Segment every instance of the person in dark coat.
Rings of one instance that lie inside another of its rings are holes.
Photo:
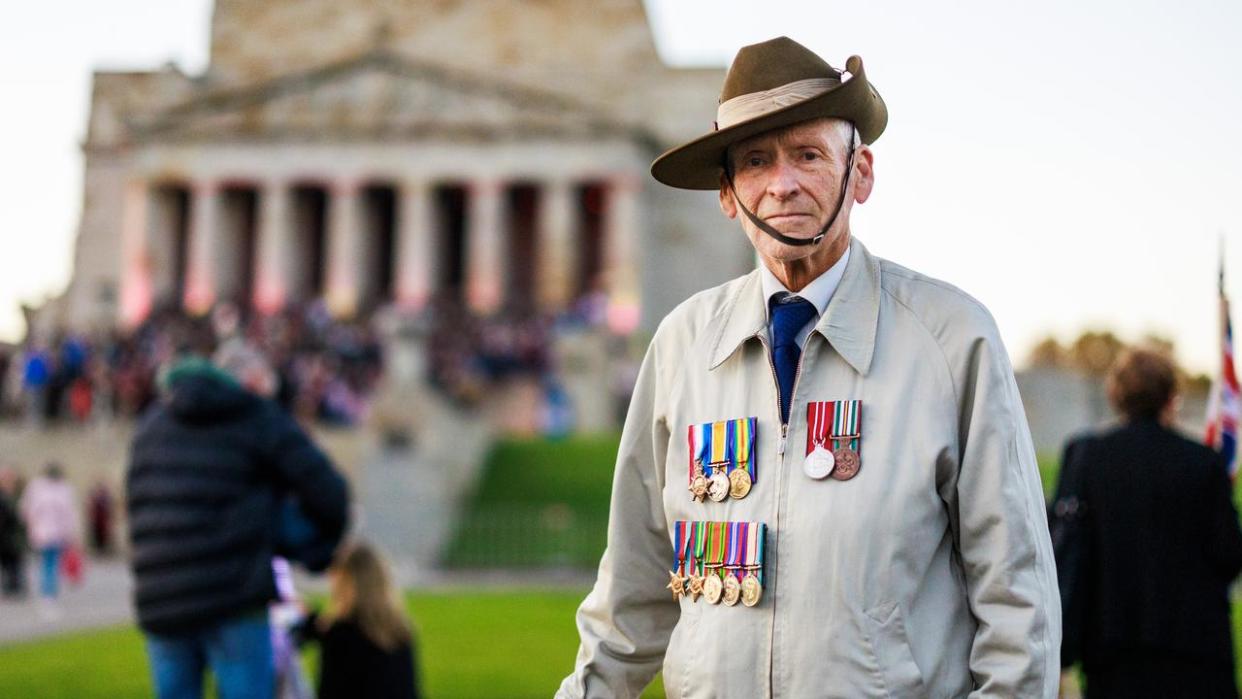
[[[382,558],[372,547],[363,542],[342,547],[337,561],[329,571],[331,587],[327,610],[323,613],[313,613],[294,631],[300,643],[317,642],[320,648],[318,699],[417,699],[421,696],[416,669],[413,632]]]
[[[17,477],[15,472],[6,467],[0,467],[0,594],[6,597],[18,597],[24,595],[26,587],[24,569],[24,563],[26,548],[25,534],[18,507]]]
[[[1088,699],[1161,697],[1236,698],[1228,587],[1242,569],[1242,533],[1232,501],[1229,476],[1222,455],[1171,430],[1177,379],[1172,361],[1153,351],[1135,350],[1125,353],[1112,368],[1106,384],[1110,400],[1123,419],[1119,427],[1073,440],[1066,448],[1053,513],[1053,533],[1061,579],[1064,623],[1063,668],[1082,661]]]
[[[159,697],[200,697],[205,669],[210,665],[222,697],[271,697],[275,683],[267,603],[278,598],[272,565],[273,555],[285,554],[279,532],[285,531],[289,498],[320,539],[338,543],[347,524],[348,495],[345,481],[292,418],[266,398],[275,382],[271,371],[254,353],[229,363],[229,372],[202,358],[186,359],[165,374],[165,397],[144,416],[133,439],[126,485],[137,617],[145,636]],[[322,570],[331,558],[299,563]]]

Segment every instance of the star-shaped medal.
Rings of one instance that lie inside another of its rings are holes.
[[[685,593],[685,578],[676,571],[670,571],[670,581],[666,587],[671,590],[672,594],[674,600],[679,600]]]
[[[697,602],[698,597],[703,594],[704,577],[702,576],[691,575],[689,578],[689,593],[691,596],[693,602]]]

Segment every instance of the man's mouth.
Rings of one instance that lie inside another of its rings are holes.
[[[768,223],[775,223],[786,222],[804,218],[809,218],[810,214],[800,213],[782,213],[767,216],[764,220]]]

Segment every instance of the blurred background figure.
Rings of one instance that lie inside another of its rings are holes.
[[[303,642],[317,642],[320,647],[318,699],[415,699],[421,696],[416,668],[414,636],[386,563],[375,549],[368,544],[359,542],[342,547],[336,563],[328,570],[331,587],[327,608],[324,612],[310,614],[299,630]]]
[[[52,605],[59,593],[61,558],[67,548],[78,544],[80,525],[76,496],[72,487],[65,479],[62,467],[57,462],[49,462],[42,474],[31,481],[22,495],[21,510],[30,544],[40,555],[40,593],[44,612],[51,617],[57,616],[59,611]]]
[[[212,343],[208,332],[191,333],[186,345],[194,350],[174,363],[163,376],[164,395],[139,426],[134,437],[126,488],[137,617],[146,639],[156,690],[161,699],[201,698],[205,671],[210,667],[222,697],[271,697],[275,687],[274,660],[267,604],[279,598],[272,562],[279,552],[312,569],[326,567],[347,523],[348,491],[343,477],[290,416],[269,398],[277,388],[274,372],[261,355],[240,340],[222,347],[214,362],[203,358]],[[298,541],[282,541],[286,530],[296,532]]]
[[[6,597],[19,597],[24,595],[26,587],[24,565],[26,543],[24,529],[18,509],[17,473],[8,467],[0,467],[0,594]]]
[[[112,536],[114,513],[114,500],[111,490],[105,481],[101,480],[95,484],[90,493],[88,501],[88,516],[90,524],[91,544],[94,554],[103,555],[111,553],[113,546]]]
[[[1116,697],[1236,697],[1228,595],[1229,584],[1242,569],[1242,539],[1223,456],[1171,430],[1177,394],[1175,365],[1160,352],[1138,349],[1122,353],[1106,379],[1109,400],[1121,419],[1120,426],[1076,439],[1067,444],[1053,509],[1052,529],[1064,612],[1063,668],[1082,661],[1089,699]]]

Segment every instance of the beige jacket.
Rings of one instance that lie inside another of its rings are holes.
[[[1060,606],[1036,457],[1007,354],[989,311],[962,291],[873,256],[855,239],[844,277],[804,348],[783,457],[776,379],[767,348],[765,305],[757,271],[696,295],[672,311],[657,330],[640,372],[618,452],[606,549],[595,586],[576,614],[581,643],[574,670],[557,697],[636,697],[661,667],[668,697],[805,698],[818,697],[1054,697],[1059,676]],[[763,521],[769,526],[763,600],[754,608],[673,600],[666,586],[672,561],[672,523],[678,519]],[[687,425],[757,415],[757,482],[742,500],[694,502],[687,489]],[[808,401],[862,400],[861,470],[849,481],[811,480],[802,473]]]

